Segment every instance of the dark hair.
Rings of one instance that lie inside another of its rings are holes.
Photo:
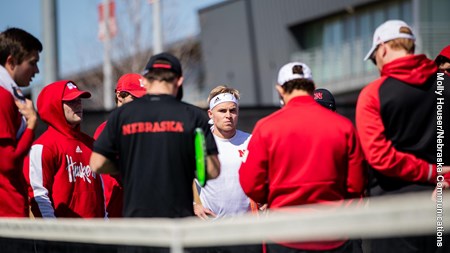
[[[290,94],[294,89],[303,90],[307,92],[312,95],[314,91],[315,87],[313,80],[309,79],[298,78],[287,82],[282,85],[283,90],[287,93]],[[303,76],[304,74],[302,65],[295,65],[292,69],[293,74],[298,74]]]
[[[22,63],[33,51],[41,52],[43,48],[41,42],[35,37],[29,33],[21,29],[17,28],[9,28],[1,33],[0,34],[0,65],[4,66],[8,57],[10,55],[17,60],[18,64]]]
[[[144,77],[150,81],[156,81],[154,80],[169,82],[169,83],[173,82],[181,76],[171,70],[162,68],[155,68],[153,69],[148,70],[148,72],[144,74]],[[158,60],[153,63],[155,64],[169,64],[170,66],[170,62],[163,60]]]
[[[438,55],[435,60],[435,64],[436,63],[438,67],[442,64],[447,62],[450,63],[450,59],[442,55]]]

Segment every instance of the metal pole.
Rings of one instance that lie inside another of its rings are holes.
[[[415,31],[416,40],[415,43],[415,51],[416,53],[421,52],[423,52],[422,41],[422,37],[420,14],[421,10],[420,8],[420,4],[421,4],[419,0],[413,0],[412,3],[413,24],[409,24],[414,27]]]
[[[161,53],[163,50],[162,35],[161,23],[160,14],[161,11],[160,0],[154,0],[152,1],[153,9],[153,53],[156,54]]]
[[[111,38],[109,22],[109,7],[110,0],[103,0],[103,14],[105,27],[104,42],[103,40],[104,48],[104,56],[103,73],[104,77],[103,82],[103,87],[104,87],[103,91],[104,109],[107,110],[112,110],[114,106],[112,97],[113,97],[112,73],[111,55],[110,57],[111,49],[110,38]]]
[[[43,53],[44,65],[45,71],[43,71],[44,76],[43,85],[34,86],[32,89],[32,97],[33,101],[36,101],[38,95],[44,86],[57,80],[59,75],[58,62],[58,50],[56,22],[56,0],[41,0],[41,10],[43,25]]]
[[[257,45],[256,35],[254,22],[252,4],[252,0],[245,0],[246,7],[245,5],[246,11],[248,24],[250,44],[250,49],[252,66],[253,86],[254,87],[253,91],[255,99],[256,106],[262,106],[262,97],[260,85],[261,83],[259,71],[260,71],[259,64]]]

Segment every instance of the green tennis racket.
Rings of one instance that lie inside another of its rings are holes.
[[[201,187],[205,186],[206,182],[206,172],[207,168],[206,159],[206,151],[205,136],[203,130],[200,128],[196,128],[195,131],[195,148],[196,170],[196,176],[199,183]]]

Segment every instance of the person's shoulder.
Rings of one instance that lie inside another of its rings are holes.
[[[0,117],[4,119],[6,117],[10,118],[16,116],[12,116],[16,113],[14,110],[15,107],[17,110],[17,106],[15,105],[14,98],[9,91],[0,86],[0,108],[1,114],[0,112]],[[0,124],[4,124],[2,123],[0,123]]]
[[[236,132],[237,132],[237,136],[241,136],[239,137],[246,139],[250,137],[251,137],[251,133],[245,132],[241,130],[237,129]]]
[[[207,110],[204,109],[192,104],[181,101],[178,102],[180,102],[180,106],[186,111],[192,114],[197,115],[201,115],[203,117],[207,115]]]
[[[336,112],[328,111],[331,113],[330,118],[335,121],[341,123],[339,124],[344,124],[348,126],[353,126],[353,122],[348,118]]]
[[[56,135],[49,129],[45,130],[40,136],[36,138],[36,140],[32,143],[31,150],[35,150],[38,148],[42,150],[46,150],[48,152],[53,153],[57,153],[56,150],[58,150],[57,146],[62,144],[63,142],[64,144],[64,140],[58,136],[54,136]]]
[[[202,112],[206,110],[193,104],[182,101],[179,101],[182,106],[186,106],[185,107],[193,110],[202,111]]]
[[[14,99],[10,92],[4,88],[0,86],[0,98],[2,102],[3,105],[6,102],[14,101]]]
[[[362,95],[366,95],[371,94],[378,91],[382,84],[385,83],[388,78],[388,76],[383,76],[376,79],[365,86],[361,91],[360,96]]]
[[[252,134],[239,130],[237,130],[237,135],[240,140],[244,143],[248,144],[252,136]]]
[[[344,130],[344,132],[350,132],[354,131],[355,127],[353,122],[348,118],[336,112],[331,111],[327,109],[323,108],[323,109],[327,110],[323,113],[326,113],[326,120],[323,121],[329,122],[333,122],[333,126],[342,130]]]

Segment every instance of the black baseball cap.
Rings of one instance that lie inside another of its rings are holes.
[[[182,76],[182,69],[181,64],[178,58],[169,53],[165,52],[158,54],[152,56],[145,67],[143,75],[147,74],[150,70],[157,69],[165,69],[169,70],[173,72],[179,76]],[[160,61],[165,61],[163,62],[158,62]]]
[[[326,108],[332,110],[332,111],[336,111],[335,99],[331,92],[326,89],[322,88],[319,88],[314,90],[314,99],[320,104]]]

